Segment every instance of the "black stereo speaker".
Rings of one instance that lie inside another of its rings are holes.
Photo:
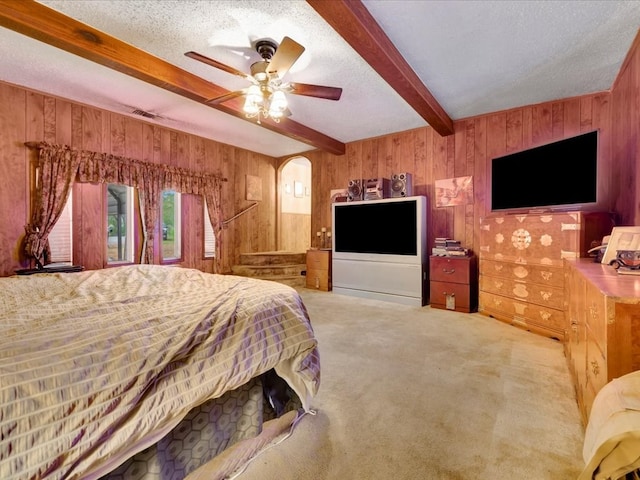
[[[391,179],[391,184],[390,188],[391,192],[391,197],[393,198],[411,196],[413,195],[412,180],[412,176],[410,173],[406,173],[396,173],[392,174]]]
[[[385,178],[377,178],[375,179],[369,179],[365,180],[364,185],[364,200],[375,200],[387,198],[389,197],[390,183],[389,179]]]
[[[364,196],[363,183],[362,179],[352,179],[354,180],[349,180],[347,190],[347,201],[349,202],[354,201],[358,201],[363,200]]]

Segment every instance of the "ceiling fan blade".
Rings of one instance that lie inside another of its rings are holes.
[[[289,89],[287,90],[292,94],[301,95],[332,100],[339,100],[342,92],[342,88],[323,86],[292,82],[288,84]]]
[[[253,82],[253,78],[249,75],[238,70],[230,66],[224,64],[215,60],[193,51],[185,52],[185,56],[186,56],[229,73],[239,76]]]
[[[233,91],[218,97],[213,98],[205,101],[206,104],[216,105],[232,99],[246,94],[247,93],[246,89],[242,89],[244,90]]]
[[[304,47],[288,37],[284,37],[270,61],[268,67],[268,74],[277,74],[279,78],[283,78],[292,66],[302,54],[305,49]]]

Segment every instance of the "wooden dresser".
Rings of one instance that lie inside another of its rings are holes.
[[[605,384],[614,379],[636,370],[640,370],[640,276],[618,274],[613,267],[593,262],[593,259],[565,260],[566,305],[568,338],[565,347],[570,370],[573,377],[578,403],[584,424],[586,426],[595,396]]]
[[[563,341],[566,334],[564,310],[564,299],[565,291],[563,265],[563,259],[586,256],[592,241],[599,241],[611,232],[612,224],[609,214],[600,213],[564,212],[544,214],[516,214],[487,217],[481,221],[480,250],[479,311],[502,321]]]
[[[306,287],[326,291],[332,291],[332,253],[330,249],[309,249],[306,254]]]
[[[478,300],[478,283],[477,256],[430,256],[430,307],[446,309],[469,313],[477,310]]]

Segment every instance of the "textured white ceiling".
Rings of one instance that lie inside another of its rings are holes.
[[[366,0],[362,1],[449,116],[454,120],[504,109],[610,89],[640,25],[640,1],[486,1]],[[244,80],[183,56],[191,49],[245,72],[258,57],[250,48],[251,40],[267,37],[280,41],[285,34],[305,46],[306,51],[284,79],[344,88],[339,102],[289,95],[292,119],[338,140],[348,142],[427,125],[305,1],[139,0],[120,1],[94,0],[43,0],[42,3],[232,91],[247,86]],[[98,65],[6,29],[0,27],[0,80],[126,114],[137,108],[160,115],[156,123],[273,156],[293,155],[312,147]]]
[[[374,0],[363,0],[366,6],[408,62],[452,118],[457,119],[519,106],[606,90],[610,88],[640,26],[640,1],[454,1],[415,1],[405,2]]]

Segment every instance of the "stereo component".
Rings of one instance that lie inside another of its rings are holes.
[[[363,200],[364,196],[363,183],[362,179],[352,179],[354,180],[349,180],[348,184],[347,193],[347,202],[358,201]]]
[[[347,189],[334,189],[332,190],[331,191],[331,201],[332,203],[336,203],[347,202],[348,200],[348,193]]]
[[[376,178],[372,179],[366,179],[364,187],[364,200],[377,200],[387,198],[389,197],[390,185],[389,179],[385,178]]]
[[[409,196],[413,196],[412,179],[412,174],[403,172],[401,173],[396,173],[392,174],[391,179],[391,197],[393,198]]]

